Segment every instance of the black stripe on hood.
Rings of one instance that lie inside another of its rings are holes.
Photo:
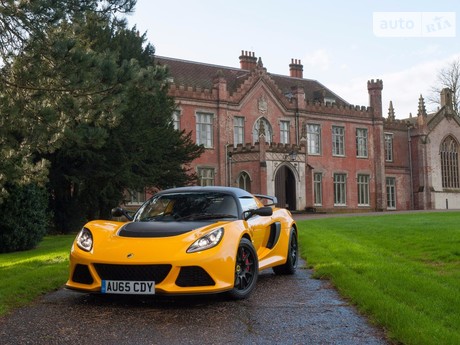
[[[132,222],[125,225],[120,229],[118,235],[122,237],[137,237],[144,238],[167,237],[180,235],[207,225],[213,223],[213,221],[175,222]]]

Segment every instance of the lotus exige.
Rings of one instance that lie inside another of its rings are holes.
[[[232,297],[238,299],[246,298],[254,288],[260,270],[272,268],[276,274],[294,274],[298,260],[298,241],[296,224],[288,210],[275,207],[276,198],[251,194],[239,188],[225,187],[182,187],[161,191],[145,202],[133,216],[121,208],[113,209],[114,217],[126,216],[129,222],[98,220],[87,223],[78,234],[72,246],[70,256],[70,275],[65,287],[85,292],[121,294],[196,294],[226,292]]]

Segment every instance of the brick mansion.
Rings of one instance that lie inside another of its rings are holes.
[[[383,84],[382,80],[368,80],[369,105],[363,106],[352,105],[316,80],[304,79],[302,61],[292,59],[289,65],[289,75],[270,74],[253,52],[242,51],[239,57],[239,68],[220,66],[165,57],[156,57],[156,63],[168,67],[170,75],[170,92],[177,104],[174,120],[175,128],[192,132],[196,143],[205,146],[205,152],[191,164],[202,185],[236,186],[257,194],[275,195],[280,206],[293,210],[313,210],[332,212],[460,208],[460,188],[458,155],[460,135],[460,118],[453,112],[451,91],[445,88],[440,95],[440,108],[435,114],[427,114],[423,98],[413,105],[417,114],[402,120],[396,119],[391,101],[387,113],[383,113],[382,96]]]

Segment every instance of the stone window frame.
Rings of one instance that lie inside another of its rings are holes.
[[[459,144],[455,138],[451,135],[449,135],[441,142],[440,149],[441,170],[442,180],[442,185],[443,189],[460,189],[459,170],[459,161],[458,156],[459,148]]]

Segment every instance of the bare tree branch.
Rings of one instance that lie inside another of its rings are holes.
[[[439,71],[437,77],[436,85],[431,88],[431,95],[427,98],[428,102],[435,104],[440,105],[440,94],[443,88],[449,88],[453,93],[452,98],[453,102],[452,107],[455,113],[459,116],[460,96],[460,58],[453,61]]]

